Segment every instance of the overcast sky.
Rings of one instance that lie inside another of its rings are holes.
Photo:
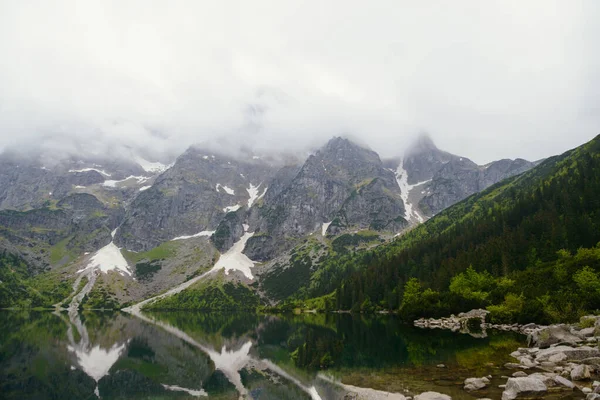
[[[352,0],[274,1],[22,1],[0,0],[0,147],[45,143],[58,148],[73,148],[73,138],[90,147],[112,151],[114,146],[148,147],[157,151],[182,151],[188,144],[222,136],[260,148],[297,148],[321,142],[334,135],[348,134],[361,138],[384,156],[397,155],[411,137],[421,131],[429,132],[440,147],[482,163],[495,159],[520,157],[536,159],[561,152],[589,140],[600,131],[600,1],[477,1],[356,1]]]

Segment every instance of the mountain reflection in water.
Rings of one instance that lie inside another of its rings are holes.
[[[212,314],[189,312],[144,313],[136,316],[118,312],[60,313],[1,311],[0,325],[5,333],[0,340],[0,394],[6,399],[190,399],[207,397],[213,399],[282,399],[333,400],[342,399],[350,391],[378,398],[394,393],[411,394],[434,390],[463,398],[462,379],[473,376],[506,374],[502,367],[513,350],[522,345],[523,338],[510,333],[493,334],[483,340],[449,332],[420,330],[403,324],[393,316],[310,315],[277,317],[248,314]],[[478,395],[495,398],[500,393],[496,387]],[[437,368],[437,364],[445,364],[447,368]]]

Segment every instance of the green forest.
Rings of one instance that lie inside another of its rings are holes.
[[[581,315],[600,308],[600,136],[588,143],[562,155],[550,158],[528,172],[501,182],[449,208],[391,243],[368,250],[328,259],[312,277],[310,284],[302,294],[287,302],[291,305],[319,304],[321,310],[334,309],[367,312],[386,310],[398,312],[406,319],[443,316],[477,307],[487,308],[496,322],[530,321],[545,322],[575,320]],[[316,298],[330,293],[326,302],[308,298]]]

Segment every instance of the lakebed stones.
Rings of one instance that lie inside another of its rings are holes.
[[[413,400],[452,400],[450,396],[436,392],[428,391],[430,392],[425,392],[415,396]]]
[[[490,384],[490,380],[486,377],[482,377],[484,378],[469,378],[464,381],[464,389],[468,391],[474,391],[482,389],[486,387]]]

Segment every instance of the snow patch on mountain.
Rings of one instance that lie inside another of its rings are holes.
[[[131,276],[131,272],[128,267],[128,263],[123,256],[119,248],[111,241],[110,243],[99,250],[93,255],[85,268],[77,271],[79,273],[87,270],[96,268],[97,269],[104,273],[111,271],[116,271],[123,275],[126,274]],[[110,234],[114,238],[116,233],[116,229]]]
[[[424,222],[424,218],[413,206],[409,201],[409,196],[411,191],[415,188],[429,182],[432,180],[428,180],[411,185],[408,182],[408,172],[404,169],[403,164],[404,160],[401,160],[398,166],[396,171],[391,171],[395,173],[396,179],[401,191],[401,197],[403,201],[405,208],[405,219],[408,221],[412,221],[416,220],[420,223]]]
[[[330,225],[331,225],[332,221],[321,224],[323,225],[322,226],[322,236],[325,237],[326,235],[327,230]]]
[[[219,189],[222,188],[227,194],[231,195],[235,195],[235,193],[234,189],[229,188],[228,186],[222,185],[219,182],[218,184],[217,182],[215,191],[219,192]]]
[[[223,210],[226,213],[230,212],[234,212],[241,208],[241,207],[239,204],[237,205],[230,206],[223,208]]]
[[[79,170],[71,169],[67,172],[71,173],[84,172],[95,171],[107,177],[111,177],[111,174],[108,173],[103,170],[102,170],[95,168],[85,168],[81,169],[77,169]]]
[[[266,187],[263,191],[259,196],[259,189],[262,184],[261,182],[258,186],[254,186],[251,182],[248,189],[246,189],[249,195],[248,206],[249,209],[254,203],[265,195],[267,189]]]
[[[150,186],[152,185],[147,185],[149,186],[143,186],[138,190],[140,191],[144,191],[152,187]]]
[[[243,224],[245,232],[238,242],[235,243],[228,251],[221,255],[221,256],[211,271],[216,271],[221,269],[225,270],[226,275],[228,275],[230,271],[239,271],[243,273],[245,277],[250,280],[254,279],[251,269],[254,265],[253,261],[249,259],[246,255],[242,253],[248,240],[254,235],[254,232],[248,232],[248,225]]]
[[[157,173],[162,173],[174,165],[172,164],[166,165],[159,162],[151,162],[141,157],[137,156],[133,159],[135,159],[136,163],[140,165],[146,172]]]
[[[171,239],[171,241],[182,240],[184,240],[197,237],[201,237],[205,236],[208,237],[212,236],[215,232],[216,231],[202,231],[193,235],[189,235],[181,236]]]
[[[121,180],[107,180],[102,183],[103,186],[107,187],[111,187],[115,188],[120,184],[130,180],[137,180],[136,184],[141,184],[149,180],[150,179],[149,177],[141,176],[133,176],[133,175],[125,178]]]

